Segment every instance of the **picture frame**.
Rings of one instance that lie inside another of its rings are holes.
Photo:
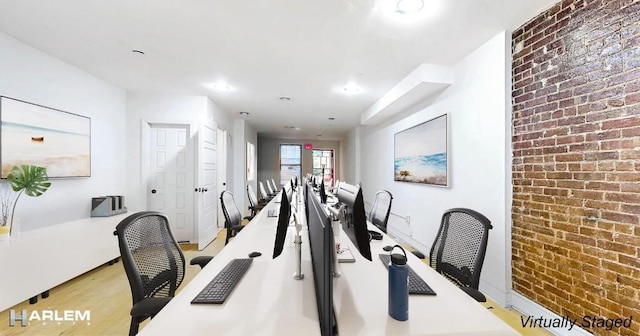
[[[1,178],[6,178],[10,172],[13,166],[26,165],[35,165],[45,167],[50,178],[63,177],[91,177],[91,118],[4,96],[0,96],[0,154]]]
[[[394,134],[394,180],[400,182],[417,183],[443,187],[449,187],[449,167],[448,134],[448,122],[447,113],[439,116]]]

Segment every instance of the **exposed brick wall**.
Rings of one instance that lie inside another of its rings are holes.
[[[590,329],[595,334],[640,335],[640,148],[640,0],[564,0],[513,32],[513,201],[512,208],[513,230],[512,244],[513,286],[516,291],[560,315],[580,319],[587,314],[611,318],[634,316],[632,328]]]

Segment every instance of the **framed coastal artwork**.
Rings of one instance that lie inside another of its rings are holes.
[[[418,183],[430,185],[447,187],[449,182],[447,131],[447,114],[445,114],[395,134],[394,141],[394,177],[395,181]]]
[[[13,166],[25,164],[42,166],[46,168],[49,177],[89,177],[91,173],[91,127],[90,118],[7,97],[0,96],[0,151],[1,177],[6,179]]]

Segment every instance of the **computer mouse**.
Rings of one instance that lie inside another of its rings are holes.
[[[383,249],[385,251],[391,251],[393,248],[393,246],[392,246],[386,245],[388,246],[384,246]]]
[[[258,257],[262,255],[262,253],[260,252],[255,251],[250,253],[247,255],[251,258]]]

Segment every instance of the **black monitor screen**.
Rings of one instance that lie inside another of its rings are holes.
[[[358,249],[361,255],[369,260],[372,260],[369,242],[369,235],[366,218],[362,191],[360,187],[351,185],[346,183],[340,183],[339,191],[337,194],[339,201],[345,205],[345,217],[341,224],[343,229],[349,238]]]
[[[326,204],[327,202],[327,196],[324,184],[324,182],[323,180],[320,184],[319,190],[320,200],[322,204]]]
[[[278,257],[282,252],[289,222],[291,213],[289,200],[291,196],[291,192],[284,188],[281,192],[281,196],[280,209],[278,218],[278,222],[276,231],[276,235],[274,245],[273,258]]]
[[[312,261],[313,273],[321,335],[326,336],[334,335],[335,319],[333,309],[333,276],[332,272],[334,247],[332,227],[331,220],[325,212],[317,197],[312,193],[306,193],[306,201],[309,211],[307,224]]]

